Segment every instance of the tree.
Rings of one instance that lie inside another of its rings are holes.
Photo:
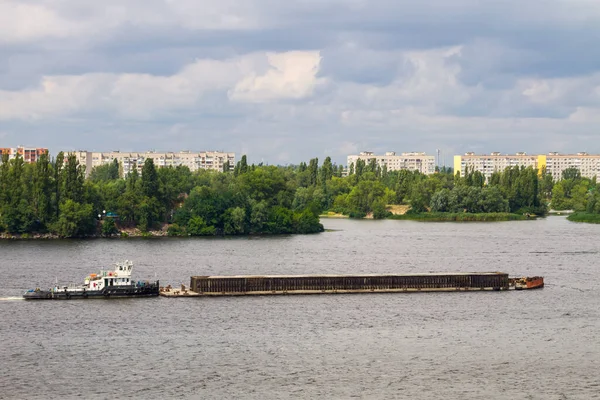
[[[326,157],[321,168],[320,173],[320,182],[323,184],[332,179],[333,175],[334,175],[333,171],[333,167],[330,156]]]
[[[111,236],[115,234],[119,233],[119,231],[113,218],[108,218],[103,221],[101,231],[103,236]]]
[[[35,170],[32,181],[32,203],[33,211],[41,229],[45,229],[51,221],[53,216],[51,198],[52,192],[52,186],[51,167],[47,152],[43,153],[37,161],[35,165]]]
[[[241,159],[237,164],[235,169],[234,170],[234,175],[237,176],[241,174],[244,174],[248,172],[248,168],[247,159],[246,155],[242,155]]]
[[[80,237],[94,232],[95,228],[95,221],[93,213],[92,206],[88,204],[80,204],[68,198],[60,207],[60,217],[56,224],[55,231],[62,237],[70,238],[71,237]]]
[[[154,197],[158,194],[159,188],[159,184],[158,175],[152,158],[145,158],[144,164],[142,168],[141,183],[141,194],[150,198]]]
[[[561,180],[556,183],[553,188],[552,193],[552,198],[551,205],[554,210],[564,210],[572,208],[572,203],[569,198],[566,197],[565,192],[564,186],[564,182]]]
[[[482,189],[481,194],[481,198],[479,202],[480,207],[482,212],[488,213],[507,212],[509,211],[508,201],[503,195],[499,188],[495,187],[487,187]]]
[[[541,174],[539,186],[541,195],[546,199],[550,199],[552,195],[552,192],[554,184],[553,178],[551,174],[547,173],[546,167],[544,166]]]
[[[372,211],[374,220],[375,219],[384,219],[391,213],[387,210],[385,202],[382,200],[375,200],[371,206]]]
[[[54,174],[54,203],[53,207],[56,214],[56,218],[60,217],[59,216],[59,207],[61,202],[62,176],[62,171],[64,163],[64,152],[59,152],[54,162],[54,166],[53,170]]]
[[[83,203],[83,188],[85,177],[85,172],[83,167],[79,165],[75,154],[70,153],[67,157],[67,161],[61,173],[62,189],[61,198],[61,202],[68,200],[78,203]]]
[[[308,169],[310,180],[310,185],[314,185],[317,183],[318,175],[318,158],[314,158],[309,161]]]
[[[225,224],[224,233],[227,235],[233,235],[242,234],[246,232],[246,212],[243,208],[239,207],[234,207],[226,210],[225,215]]]
[[[562,171],[562,179],[564,180],[568,180],[575,181],[581,179],[581,173],[579,169],[575,167],[569,167]]]
[[[202,217],[198,216],[193,216],[189,221],[187,226],[187,230],[188,235],[193,236],[211,236],[216,234],[216,230],[214,226],[208,225],[206,221]]]
[[[93,182],[108,181],[119,179],[121,175],[120,174],[122,169],[117,159],[114,159],[112,163],[102,165],[94,167],[90,173],[89,180]]]
[[[438,212],[448,212],[450,209],[450,190],[445,188],[434,193],[431,200],[431,211]]]
[[[304,234],[313,233],[324,232],[324,227],[319,221],[319,217],[310,211],[311,210],[306,209],[299,213],[294,213],[293,220],[293,224],[295,232]]]
[[[371,207],[374,201],[382,197],[385,193],[385,188],[379,181],[363,180],[358,183],[351,191],[348,195],[346,201],[350,210],[360,212],[361,214],[371,212]]]

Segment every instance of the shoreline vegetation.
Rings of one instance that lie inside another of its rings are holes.
[[[587,223],[600,224],[600,214],[591,213],[587,212],[575,212],[568,215],[567,219],[572,222]]]
[[[509,221],[530,219],[548,214],[549,206],[556,210],[587,211],[585,215],[575,215],[570,220],[596,223],[596,215],[600,215],[600,191],[595,179],[583,178],[575,167],[563,171],[562,179],[556,181],[543,170],[514,166],[493,173],[487,178],[480,172],[468,167],[463,175],[445,167],[429,174],[406,170],[389,171],[372,158],[367,163],[360,159],[346,168],[333,164],[329,156],[320,165],[318,159],[287,166],[249,165],[244,154],[234,167],[225,163],[220,171],[202,169],[194,172],[185,166],[156,167],[150,157],[127,172],[117,160],[94,168],[88,175],[74,154],[60,153],[53,159],[44,153],[33,163],[26,163],[19,154],[12,160],[4,153],[0,159],[0,238],[61,238],[266,235],[319,233],[325,230],[319,218],[390,219],[427,221]]]
[[[508,221],[517,221],[532,220],[537,218],[537,216],[528,214],[498,213],[450,213],[434,212],[412,213],[411,212],[399,214],[390,214],[384,219],[397,220],[406,220],[430,222],[485,222]],[[320,218],[331,219],[351,219],[348,215],[332,212],[320,214]],[[363,219],[373,219],[373,215],[368,215]]]
[[[535,219],[535,216],[509,213],[452,213],[430,212],[423,213],[408,213],[401,215],[392,215],[388,219],[401,220],[425,221],[436,222],[488,222],[511,221],[519,221]]]

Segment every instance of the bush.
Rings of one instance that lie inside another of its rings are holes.
[[[179,225],[175,223],[171,225],[170,225],[167,232],[168,236],[184,236],[186,233],[184,228],[183,228]]]
[[[96,224],[93,211],[91,204],[81,204],[68,199],[66,202],[60,205],[60,217],[54,226],[54,230],[60,237],[81,237],[95,232]]]
[[[195,216],[190,219],[188,223],[187,230],[188,235],[193,236],[212,236],[216,234],[216,228],[207,224],[203,218],[199,216]]]
[[[103,221],[101,229],[101,232],[103,236],[111,236],[119,233],[119,231],[114,220],[115,219],[109,218]]]
[[[376,219],[384,219],[388,217],[388,216],[392,214],[386,209],[386,204],[382,201],[376,201],[372,203],[373,218]]]
[[[578,222],[593,223],[600,224],[600,214],[595,214],[584,212],[575,212],[567,217],[568,220],[574,222]]]
[[[300,213],[294,213],[294,223],[295,233],[300,233],[302,234],[324,232],[324,227],[319,221],[319,217],[309,210],[305,209]]]
[[[356,210],[352,210],[348,212],[349,217],[355,219],[361,219],[365,217],[366,215],[366,213],[362,211]]]

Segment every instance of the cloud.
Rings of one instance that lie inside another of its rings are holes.
[[[44,76],[38,87],[19,91],[0,90],[0,120],[21,119],[40,119],[46,117],[73,115],[80,113],[108,112],[117,117],[151,119],[158,115],[193,108],[208,96],[212,95],[211,101],[228,91],[231,99],[244,102],[264,102],[291,99],[299,99],[309,96],[322,79],[316,78],[320,61],[319,52],[290,52],[277,54],[252,54],[228,60],[197,60],[185,66],[176,74],[169,76],[161,76],[146,74],[116,74],[94,73],[72,76]]]
[[[266,55],[270,68],[262,75],[256,75],[252,73],[236,84],[229,94],[230,98],[234,100],[252,102],[261,102],[282,99],[300,99],[310,96],[318,84],[324,83],[324,79],[316,78],[318,72],[321,59],[318,52],[288,52],[280,54],[271,53]]]
[[[250,159],[277,162],[297,162],[329,153],[343,163],[348,152],[373,150],[462,152],[472,148],[476,151],[600,151],[597,128],[600,105],[600,2],[593,0],[545,0],[486,2],[475,0],[345,0],[284,2],[273,0],[145,0],[86,2],[71,0],[0,1],[0,116],[4,144],[15,145],[21,143],[69,148],[190,149],[216,148],[249,153]]]

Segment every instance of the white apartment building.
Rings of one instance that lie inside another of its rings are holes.
[[[387,152],[383,155],[376,155],[372,152],[365,151],[360,153],[357,155],[349,155],[347,158],[347,166],[349,169],[351,164],[356,165],[356,163],[359,159],[365,162],[365,164],[369,164],[372,159],[375,159],[378,165],[382,168],[386,165],[388,171],[408,170],[412,171],[416,170],[424,174],[433,174],[435,171],[435,157],[426,155],[426,153],[420,152],[408,152],[398,155],[394,152]]]
[[[467,167],[472,168],[484,174],[487,180],[496,171],[500,172],[504,171],[507,167],[519,166],[532,167],[537,170],[541,174],[545,166],[547,173],[551,174],[555,181],[562,178],[562,173],[565,169],[573,167],[579,169],[583,177],[592,178],[595,176],[600,176],[600,155],[589,155],[588,153],[582,152],[575,154],[561,154],[554,152],[549,153],[546,155],[529,155],[523,152],[519,152],[513,155],[494,152],[488,155],[484,154],[478,155],[474,153],[465,153],[465,155],[458,155],[454,156],[454,169],[455,173],[459,171],[463,177]]]
[[[462,156],[458,155],[454,156],[454,173],[460,171],[462,177],[465,175],[466,168],[472,169],[481,172],[488,180],[495,171],[502,172],[508,167],[520,166],[538,168],[538,155],[529,155],[524,152],[518,152],[514,155],[502,154],[498,152],[493,152],[488,155],[477,155],[471,151]]]
[[[180,165],[188,167],[193,172],[203,169],[208,170],[222,171],[225,163],[229,162],[230,171],[235,167],[235,153],[214,151],[196,152],[185,151],[175,152],[159,152],[149,151],[144,153],[134,152],[122,152],[118,151],[104,152],[74,151],[76,152],[64,152],[75,154],[80,164],[86,166],[86,176],[88,176],[94,167],[111,163],[116,159],[122,166],[124,175],[126,175],[136,167],[140,172],[146,159],[151,158],[156,167],[166,167],[171,166],[175,167]]]
[[[561,154],[554,152],[552,152],[547,155],[540,156],[540,167],[545,164],[547,173],[551,174],[554,180],[558,180],[562,178],[562,173],[565,169],[573,167],[578,169],[581,173],[582,177],[591,178],[595,177],[600,177],[600,155],[591,155],[585,152],[580,152],[576,154]]]

